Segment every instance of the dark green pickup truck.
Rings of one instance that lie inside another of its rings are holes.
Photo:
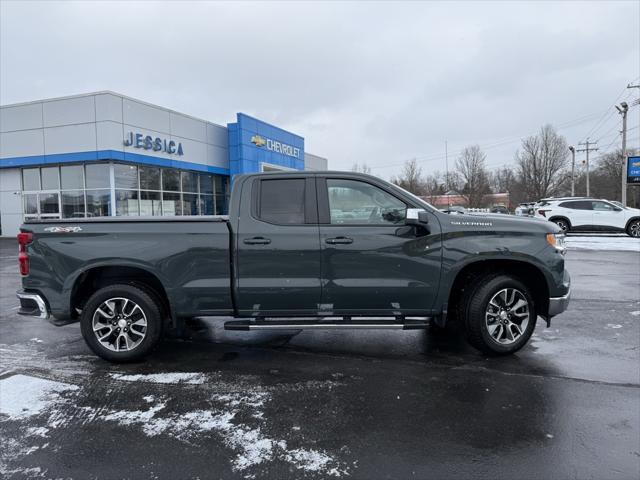
[[[369,175],[342,172],[293,172],[244,175],[234,179],[229,216],[153,218],[139,217],[41,221],[24,223],[18,236],[23,289],[18,294],[21,305],[19,313],[64,321],[79,320],[84,338],[95,354],[111,361],[132,361],[147,355],[168,329],[180,328],[184,319],[203,316],[238,317],[225,323],[225,328],[238,330],[324,328],[424,328],[431,323],[437,328],[454,318],[463,326],[470,344],[485,352],[497,354],[514,353],[529,340],[539,315],[547,321],[567,308],[571,283],[564,265],[564,238],[556,225],[545,221],[501,215],[485,216],[444,214],[401,188]]]

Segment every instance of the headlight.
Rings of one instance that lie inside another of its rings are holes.
[[[565,235],[561,233],[557,234],[550,234],[552,233],[546,235],[547,242],[553,247],[561,253],[565,253],[566,250]]]

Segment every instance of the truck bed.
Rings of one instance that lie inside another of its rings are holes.
[[[68,303],[72,291],[91,281],[91,274],[99,269],[111,269],[108,275],[115,279],[121,274],[137,272],[142,276],[152,276],[162,285],[176,318],[198,315],[217,315],[232,313],[230,258],[230,234],[227,216],[201,216],[197,217],[106,217],[86,219],[44,220],[26,222],[21,230],[33,232],[35,238],[30,249],[31,274],[24,278],[23,288],[42,293],[49,302],[52,314],[59,318],[74,317],[77,306]],[[111,267],[116,259],[119,267]]]

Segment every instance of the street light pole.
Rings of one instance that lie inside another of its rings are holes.
[[[622,115],[622,161],[621,184],[621,202],[625,207],[627,204],[627,179],[626,177],[627,173],[626,168],[627,170],[626,147],[627,125],[627,113],[629,108],[627,102],[621,102],[620,106],[616,106],[618,113]]]
[[[573,146],[569,146],[569,150],[571,151],[572,157],[571,182],[571,197],[575,196],[575,149]]]

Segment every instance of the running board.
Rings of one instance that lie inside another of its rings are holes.
[[[261,320],[235,320],[225,322],[224,329],[238,331],[260,330],[313,329],[399,329],[407,330],[418,329],[426,329],[429,325],[429,319],[413,320],[406,320],[399,320],[383,321],[375,320],[353,320],[323,321],[279,320],[275,321]]]

